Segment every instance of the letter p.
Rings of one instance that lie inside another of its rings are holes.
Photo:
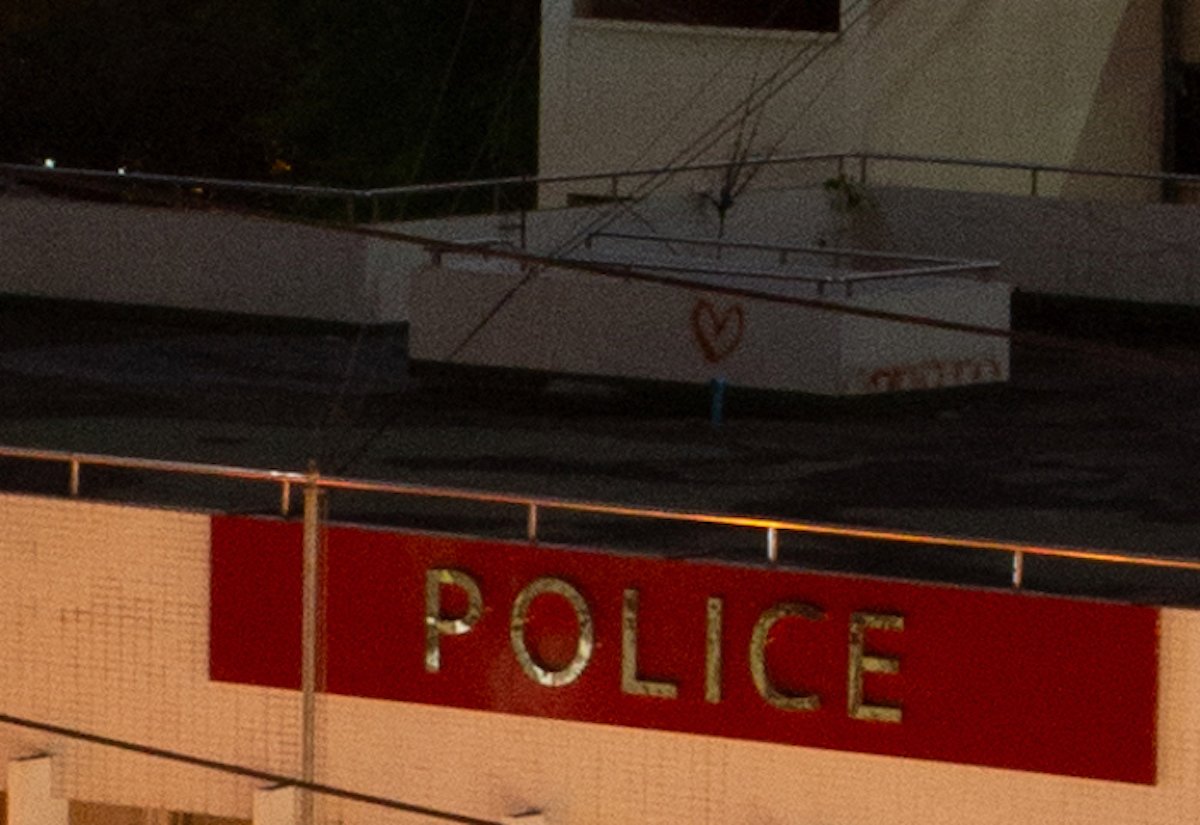
[[[470,631],[480,618],[482,611],[482,595],[477,581],[465,572],[451,569],[431,569],[426,572],[425,589],[425,670],[434,674],[440,670],[440,637],[444,635],[461,635]],[[442,616],[441,593],[443,586],[456,586],[467,594],[467,609],[461,617],[454,618]]]

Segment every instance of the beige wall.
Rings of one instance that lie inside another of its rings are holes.
[[[847,27],[864,8],[866,16],[839,40],[802,33],[755,33],[570,18],[570,0],[544,0],[540,172],[551,175],[667,164],[722,117],[739,111],[739,102],[761,82],[823,48],[826,52],[770,101],[753,137],[755,153],[866,150],[1058,164],[1079,164],[1157,171],[1161,130],[1161,38],[1158,0],[1004,0],[846,0]],[[738,130],[732,130],[700,154],[712,160],[732,156]],[[963,169],[943,168],[936,185],[956,186],[969,175]]]
[[[318,779],[333,784],[489,819],[539,807],[554,825],[628,825],[632,823],[739,825],[774,823],[801,825],[1023,825],[1032,822],[1060,825],[1177,825],[1200,815],[1200,613],[1167,609],[1162,613],[1157,785],[1150,787],[992,769],[347,698],[326,698],[319,704]],[[299,762],[299,697],[282,691],[209,683],[207,677],[208,518],[199,514],[0,494],[0,580],[9,596],[0,602],[0,704],[5,712],[284,773],[296,772]],[[54,790],[72,800],[249,818],[254,782],[0,726],[0,759],[44,751],[55,755]],[[382,825],[432,821],[328,800],[317,807],[319,822]]]

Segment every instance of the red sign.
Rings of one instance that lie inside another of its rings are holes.
[[[323,690],[338,694],[454,707],[1143,783],[1154,783],[1158,612],[1151,608],[728,564],[682,561],[333,526],[326,533],[323,563]],[[211,676],[214,680],[296,689],[300,685],[301,525],[240,517],[212,519]]]

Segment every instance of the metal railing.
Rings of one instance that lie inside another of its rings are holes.
[[[305,472],[253,468],[27,448],[0,446],[0,458],[66,464],[69,496],[80,497],[83,469],[101,467],[275,484],[279,486],[279,514],[292,516],[292,491],[296,486],[305,491],[306,516],[314,512],[318,491],[351,491],[488,504],[510,505],[525,510],[526,539],[536,544],[543,514],[551,511],[740,528],[760,532],[763,540],[766,560],[773,565],[780,561],[779,535],[789,533],[1008,554],[1011,559],[1010,586],[1020,589],[1024,583],[1025,562],[1030,556],[1136,567],[1200,572],[1200,560],[1144,555],[1120,551],[966,537],[941,534],[751,516],[732,515],[557,498],[321,475],[315,468]]]
[[[821,296],[829,285],[840,285],[850,297],[854,284],[870,282],[923,277],[969,276],[978,278],[994,272],[1000,268],[999,261],[954,259],[942,257],[884,253],[851,248],[745,242],[621,232],[600,231],[589,233],[583,248],[591,250],[597,240],[610,239],[664,246],[711,248],[719,259],[725,250],[772,253],[781,268],[803,256],[828,259],[835,269],[846,265],[848,272],[809,274],[723,265],[716,266],[690,261],[664,263],[640,257],[635,261],[594,258],[586,260],[649,271],[670,271],[721,275],[773,281],[815,283]],[[887,267],[888,263],[902,263],[901,267]],[[873,270],[860,268],[863,262]]]
[[[128,193],[139,187],[158,187],[184,196],[229,193],[341,202],[346,222],[377,222],[387,216],[381,206],[387,200],[477,192],[490,193],[488,212],[525,211],[533,208],[534,188],[568,184],[587,184],[588,194],[615,200],[639,196],[639,188],[628,185],[632,181],[651,181],[670,175],[723,171],[735,167],[742,169],[832,163],[835,176],[845,178],[852,170],[857,181],[864,184],[873,178],[871,166],[881,163],[1013,171],[1028,177],[1027,193],[1038,197],[1044,175],[1057,174],[1099,179],[1155,182],[1164,187],[1200,187],[1200,175],[1172,173],[1129,171],[1028,162],[1002,161],[877,152],[831,152],[707,162],[680,166],[657,166],[588,173],[553,175],[521,175],[470,181],[369,188],[255,182],[198,176],[180,176],[122,171],[93,170],[6,163],[0,165],[0,178],[36,183],[83,184],[114,193]],[[518,196],[506,199],[503,193],[517,190]]]

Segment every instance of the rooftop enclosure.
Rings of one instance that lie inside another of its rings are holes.
[[[671,15],[638,11],[658,4],[600,3],[584,0],[543,0],[539,142],[539,171],[544,175],[578,174],[616,168],[666,166],[830,149],[931,155],[1142,171],[1161,170],[1163,109],[1161,0],[1098,0],[1084,4],[1066,0],[850,0],[800,4],[820,20],[776,20],[778,25],[762,25],[699,5]],[[943,168],[933,184],[940,187],[973,186],[988,173]],[[1185,54],[1199,49],[1197,3],[1179,0],[1188,26],[1182,35]],[[1087,182],[1068,177],[1046,182],[1046,190],[1071,195]],[[543,189],[545,203],[560,203],[570,189]],[[665,185],[682,189],[689,184],[681,179]]]
[[[479,250],[433,256],[412,276],[413,355],[415,359],[685,383],[721,380],[740,386],[828,395],[848,395],[1004,381],[1009,373],[1007,341],[868,315],[869,311],[1008,330],[1008,287],[997,281],[996,262],[882,254],[829,247],[807,233],[827,209],[822,192],[813,193],[759,192],[730,217],[720,237],[699,202],[673,195],[646,202],[627,213],[609,210],[602,224],[594,210],[545,211],[529,215],[525,225],[526,247],[539,255],[563,257],[563,265],[538,269]],[[492,221],[472,219],[456,222],[448,237],[469,237],[502,252],[511,241]],[[413,231],[439,233],[442,228],[426,223]]]
[[[497,181],[380,191],[316,190],[351,220],[299,223],[246,216],[220,200],[243,184],[166,178],[171,186],[203,192],[198,209],[167,209],[39,196],[38,187],[72,180],[70,170],[7,169],[21,183],[0,199],[5,256],[0,265],[7,293],[324,321],[346,327],[409,330],[412,357],[423,360],[689,382],[712,380],[825,394],[853,394],[1005,380],[1008,367],[1004,337],[888,320],[888,314],[1004,331],[1008,322],[1007,289],[1194,306],[1200,294],[1190,259],[1196,246],[1193,206],[1143,202],[1152,193],[1190,191],[1192,177],[889,155],[818,155],[699,166],[675,175],[690,191],[652,193],[658,171],[618,171],[594,178]],[[511,203],[536,186],[608,193],[588,205],[403,222],[358,222],[388,214],[390,200],[429,192],[493,191],[495,204]],[[953,171],[974,191],[935,187]],[[1078,180],[1077,197],[1053,196],[1064,180]],[[722,201],[720,193],[741,174],[736,197]]]

